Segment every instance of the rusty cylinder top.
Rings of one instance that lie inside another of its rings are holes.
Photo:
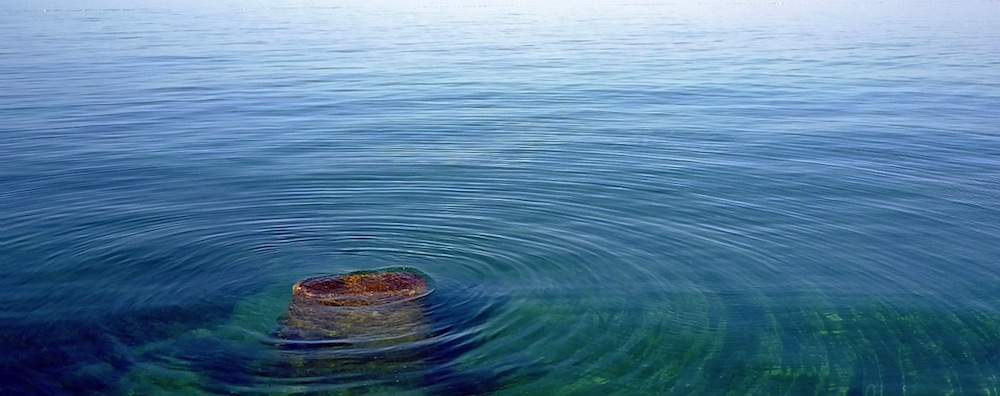
[[[294,284],[292,290],[293,298],[296,303],[336,306],[363,306],[384,304],[412,299],[427,293],[428,287],[426,280],[417,274],[406,272],[377,272],[375,273],[361,273],[342,275],[332,275],[309,278],[300,281]]]

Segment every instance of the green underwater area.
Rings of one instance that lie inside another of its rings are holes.
[[[577,379],[566,384],[536,383],[530,389],[541,392],[550,387],[553,394],[670,394],[687,395],[716,394],[805,395],[1000,394],[1000,316],[990,314],[901,307],[885,302],[840,306],[804,301],[795,304],[769,305],[764,301],[728,300],[722,297],[706,299],[701,296],[695,299],[706,311],[650,310],[638,315],[625,311],[582,314],[566,306],[565,315],[580,315],[579,325],[608,329],[621,327],[623,321],[642,329],[643,336],[627,335],[601,340],[617,346],[612,356],[593,355],[574,363],[583,370]],[[587,344],[582,339],[568,344]]]
[[[172,337],[133,348],[138,362],[120,378],[114,393],[142,395],[243,393],[283,395],[456,394],[551,394],[556,395],[623,394],[782,394],[795,395],[1000,394],[1000,316],[984,309],[961,311],[944,307],[922,307],[890,300],[837,302],[825,297],[804,295],[778,297],[683,293],[616,304],[607,298],[545,297],[512,299],[480,329],[475,346],[446,360],[436,359],[433,342],[418,355],[361,357],[335,352],[342,344],[302,350],[285,350],[261,336],[273,332],[288,303],[287,288],[281,286],[239,302],[226,322],[213,327],[192,329]],[[462,381],[481,382],[488,378],[490,387],[461,389]]]

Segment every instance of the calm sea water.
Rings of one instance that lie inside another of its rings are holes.
[[[8,2],[0,7],[0,362],[3,394],[487,394],[604,395],[669,394],[1000,394],[1000,3],[993,1],[911,2],[594,2],[280,1],[242,3]],[[285,347],[274,337],[296,279],[391,267],[409,267],[432,278],[436,290],[421,303],[430,329],[425,339],[374,348],[344,342],[304,348]]]

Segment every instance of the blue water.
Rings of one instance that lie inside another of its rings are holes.
[[[663,2],[317,1],[163,3],[17,1],[0,7],[0,394],[496,394],[594,395],[676,394],[1000,394],[1000,4],[995,1],[868,2],[672,1]],[[424,340],[371,349],[334,344],[300,350],[281,347],[274,337],[295,281],[306,277],[394,267],[412,268],[433,280],[436,290],[422,302],[429,331]]]

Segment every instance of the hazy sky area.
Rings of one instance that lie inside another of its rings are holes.
[[[715,23],[729,23],[747,20],[760,21],[765,18],[803,18],[804,23],[815,18],[826,24],[870,26],[899,19],[954,22],[957,28],[971,20],[1000,20],[1000,2],[993,0],[706,0],[386,0],[364,1],[338,0],[228,0],[214,1],[192,0],[170,1],[95,0],[83,1],[58,0],[8,0],[0,4],[0,11],[13,12],[35,11],[52,12],[108,11],[115,10],[131,11],[152,10],[184,12],[227,12],[247,10],[305,8],[327,9],[348,8],[369,8],[374,10],[407,13],[417,10],[448,8],[450,13],[482,17],[487,23],[492,13],[484,10],[504,9],[529,10],[533,13],[557,18],[569,18],[573,13],[594,11],[638,17],[667,14]]]
[[[96,0],[81,1],[63,0],[9,0],[0,5],[0,9],[48,9],[57,10],[102,9],[145,9],[216,8],[221,9],[311,7],[424,7],[445,6],[468,7],[526,7],[551,6],[564,7],[619,6],[647,6],[654,5],[687,8],[715,8],[721,10],[747,5],[770,8],[803,8],[820,10],[847,5],[880,6],[890,6],[900,13],[922,12],[931,7],[943,5],[947,8],[968,4],[996,3],[996,0],[387,0],[365,1],[337,0],[229,0],[211,1],[191,0],[169,1]]]
[[[488,24],[498,16],[519,14],[529,18],[532,24],[555,24],[568,31],[577,31],[597,14],[621,21],[638,18],[650,21],[676,22],[705,24],[726,29],[765,28],[780,19],[784,25],[789,20],[796,21],[803,31],[829,32],[836,31],[881,36],[881,32],[895,24],[927,23],[937,25],[953,25],[957,32],[967,32],[974,35],[984,26],[1000,22],[1000,1],[992,0],[667,0],[385,0],[363,1],[341,0],[232,0],[210,1],[196,0],[166,1],[96,0],[82,1],[60,0],[10,0],[0,3],[0,12],[7,13],[6,17],[16,17],[17,12],[50,12],[167,11],[181,14],[164,14],[165,18],[204,13],[231,13],[252,12],[256,15],[268,15],[267,10],[312,9],[323,12],[290,13],[274,12],[275,17],[285,22],[322,20],[325,15],[336,16],[336,9],[369,9],[371,17],[357,23],[389,26],[406,21],[391,20],[398,17],[409,19],[416,15],[434,16],[420,21],[431,23],[445,23],[455,16],[466,22],[481,21]],[[47,30],[52,27],[38,27]]]

